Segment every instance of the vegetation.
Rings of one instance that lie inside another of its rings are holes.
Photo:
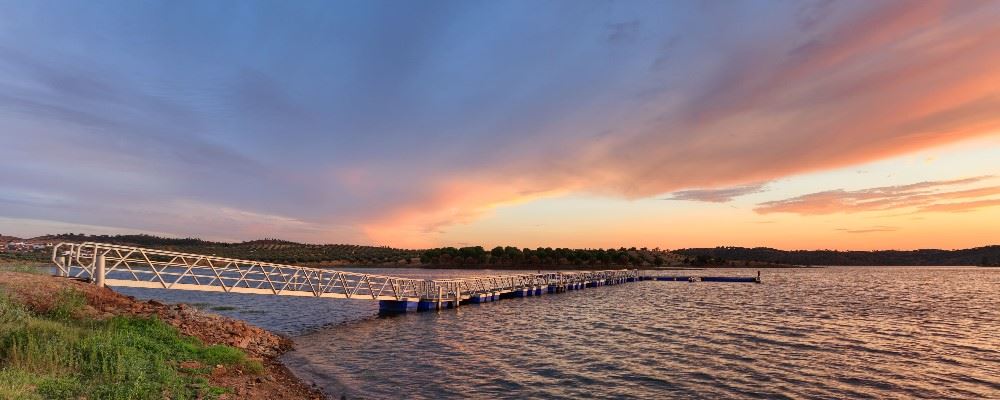
[[[785,264],[804,265],[874,266],[916,266],[949,265],[953,266],[1000,265],[1000,246],[988,246],[976,248],[957,250],[947,250],[927,249],[908,251],[887,250],[877,251],[798,250],[794,251],[786,251],[769,248],[724,247],[683,249],[673,251],[690,259],[733,260],[744,260]]]
[[[565,267],[569,266],[588,267],[664,266],[676,257],[668,252],[658,249],[637,248],[601,249],[537,248],[536,249],[498,246],[489,251],[480,246],[459,248],[448,247],[425,250],[421,255],[420,262],[438,266],[482,266],[505,267]]]
[[[0,259],[0,271],[19,272],[40,275],[48,275],[50,271],[50,264],[46,264],[38,262],[30,261],[26,262],[22,261],[9,261]]]
[[[31,264],[47,261],[51,254],[47,251],[41,250],[40,251],[22,252],[0,252],[0,263],[8,263]]]
[[[217,256],[289,264],[318,263],[338,263],[362,265],[407,264],[419,257],[419,251],[384,247],[338,244],[319,245],[298,243],[276,239],[255,240],[237,243],[214,242],[193,238],[176,239],[159,237],[148,235],[101,235],[61,234],[36,238],[32,240],[111,243],[200,254],[212,254]]]
[[[670,251],[634,247],[613,249],[523,248],[500,246],[487,250],[480,246],[456,248],[448,247],[420,250],[341,244],[318,245],[297,243],[278,239],[264,239],[235,243],[215,242],[192,238],[165,238],[148,235],[102,235],[60,234],[29,239],[35,242],[101,242],[262,261],[289,264],[340,264],[364,266],[407,266],[419,262],[426,265],[450,268],[473,267],[516,268],[574,267],[587,268],[607,267],[710,266],[756,267],[786,265],[838,265],[851,266],[908,265],[913,266],[946,265],[965,265],[1000,266],[1000,245],[958,250],[943,250],[929,249],[909,251],[865,251],[807,250],[786,251],[769,248],[718,247],[714,248],[693,248]],[[49,260],[49,249],[21,252],[0,252],[0,262],[31,263]]]
[[[259,373],[264,369],[260,363],[249,359],[238,349],[220,345],[206,346],[196,339],[180,335],[177,330],[156,318],[116,317],[102,321],[78,318],[85,301],[82,295],[68,289],[59,294],[54,307],[43,313],[34,312],[0,293],[0,398],[8,399],[77,398],[104,399],[217,398],[225,389],[209,385],[207,378],[214,366],[222,365],[252,373]]]

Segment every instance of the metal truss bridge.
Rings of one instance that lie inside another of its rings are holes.
[[[552,272],[469,277],[450,279],[418,279],[279,264],[100,243],[60,243],[53,248],[52,259],[60,276],[91,280],[98,285],[236,293],[374,300],[379,301],[382,312],[402,312],[414,310],[453,308],[463,304],[487,302],[510,297],[523,297],[644,280],[679,280],[692,281],[697,278],[682,277],[642,276],[639,271],[627,269],[592,271]],[[714,278],[732,282],[759,282],[759,278]]]

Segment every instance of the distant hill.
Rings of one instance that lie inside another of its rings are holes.
[[[944,265],[967,266],[1000,266],[1000,245],[958,250],[927,249],[908,251],[886,250],[874,251],[800,250],[789,251],[760,247],[756,248],[728,247],[679,249],[671,251],[645,248],[591,249],[498,247],[488,250],[480,246],[459,248],[449,247],[419,250],[344,244],[306,244],[277,239],[263,239],[234,243],[208,241],[196,238],[167,238],[149,235],[89,235],[69,233],[43,236],[27,239],[0,235],[0,260],[23,260],[46,261],[50,256],[50,249],[7,250],[5,244],[13,242],[25,242],[31,244],[50,244],[60,242],[100,242],[287,264],[387,266],[428,266],[442,268],[500,268],[523,269],[546,268],[606,268],[707,267],[718,266],[755,268],[760,267],[797,265],[804,266],[840,265],[845,266],[933,266]]]
[[[841,266],[1000,266],[1000,246],[990,246],[957,250],[924,249],[908,251],[890,250],[868,251],[808,250],[788,251],[762,247],[756,248],[732,247],[694,248],[674,250],[675,253],[690,259],[705,258],[728,260],[742,260],[766,262],[779,264]]]
[[[424,250],[421,255],[421,262],[434,268],[480,268],[503,269],[593,269],[616,268],[669,268],[707,265],[683,262],[684,257],[665,250],[633,247],[629,248],[607,249],[592,248],[582,249],[560,248],[520,248],[508,246],[498,246],[488,251],[480,246],[458,248],[452,247],[435,248]],[[751,267],[772,266],[767,263],[738,262],[725,264],[736,267]]]
[[[8,236],[1,234],[0,235],[0,243],[16,242],[20,242],[25,240],[23,239],[12,236]]]
[[[248,241],[237,243],[215,242],[194,238],[166,238],[149,235],[102,235],[60,234],[33,238],[32,241],[57,242],[91,242],[108,243],[183,252],[288,264],[307,264],[320,263],[330,265],[346,264],[357,265],[383,265],[408,264],[416,261],[420,251],[385,247],[339,244],[318,245],[297,243],[278,239],[265,239]]]

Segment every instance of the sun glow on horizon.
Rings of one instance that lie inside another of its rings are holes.
[[[439,4],[436,8],[414,3],[283,3],[248,0],[237,14],[227,4],[82,4],[11,3],[0,17],[0,232],[21,235],[67,229],[98,233],[141,232],[232,241],[272,237],[310,243],[350,243],[416,247],[465,244],[582,247],[680,247],[730,245],[794,248],[898,248],[978,246],[1000,237],[996,222],[1000,193],[1000,118],[1000,1],[736,2],[717,7],[698,2],[620,2],[594,7],[571,1],[532,3]]]
[[[483,237],[482,243],[489,245],[517,245],[523,247],[552,247],[552,237],[563,238],[557,246],[613,248],[636,246],[672,248],[730,246],[802,249],[875,250],[879,249],[964,248],[995,244],[1000,229],[995,222],[1000,219],[1000,133],[981,138],[860,165],[784,178],[766,184],[767,189],[735,198],[727,202],[665,201],[666,194],[633,201],[614,198],[574,195],[556,199],[545,199],[533,204],[498,209],[493,216],[471,223],[451,226],[437,245],[470,245],[469,237]],[[975,178],[983,178],[970,186],[990,189],[974,200],[995,201],[978,208],[948,211],[922,210],[900,204],[896,207],[850,212],[842,210],[816,215],[803,215],[786,212],[763,214],[754,210],[761,203],[835,189],[860,190],[890,186]],[[511,241],[507,232],[515,232],[517,240]]]

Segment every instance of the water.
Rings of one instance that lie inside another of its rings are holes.
[[[271,329],[296,335],[297,349],[285,357],[292,370],[336,397],[361,398],[651,398],[1000,398],[1000,270],[975,268],[829,268],[763,271],[764,284],[641,282],[469,306],[441,312],[414,313],[393,317],[375,317],[375,302],[208,294],[141,292],[145,295],[182,295],[210,302],[233,304],[237,309],[223,312]],[[408,270],[399,272],[408,276],[451,276],[484,272]],[[693,272],[708,275],[749,275],[748,271],[714,270]]]

